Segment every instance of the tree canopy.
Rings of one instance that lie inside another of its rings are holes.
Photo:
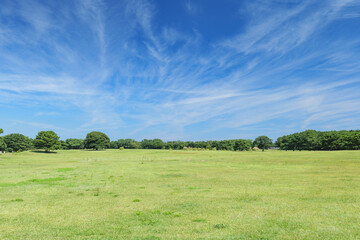
[[[47,152],[55,150],[60,148],[61,146],[59,140],[59,136],[53,131],[40,131],[36,137],[35,142],[34,140],[35,147],[37,147],[39,149],[43,149]]]
[[[6,144],[3,139],[4,138],[0,137],[0,151],[5,151],[7,146],[6,145]],[[0,134],[4,133],[3,132],[3,129],[0,128]]]
[[[70,138],[65,141],[67,146],[67,149],[84,149],[84,141],[85,140],[81,139]]]
[[[34,147],[48,151],[59,149],[97,149],[95,150],[110,148],[117,149],[121,148],[130,149],[171,149],[176,150],[187,149],[189,150],[194,149],[198,150],[202,149],[215,150],[242,151],[251,150],[251,147],[258,147],[264,150],[273,145],[271,139],[266,136],[259,136],[254,141],[243,139],[220,140],[198,141],[171,141],[165,142],[160,139],[145,139],[140,142],[133,139],[119,139],[115,141],[110,141],[109,137],[105,134],[101,132],[95,132],[88,133],[85,140],[81,139],[70,138],[66,140],[59,141],[58,135],[52,131],[40,131],[35,140],[18,133],[10,134],[0,138],[0,151],[23,151],[31,149]],[[352,150],[360,150],[360,130],[324,131],[307,130],[305,131],[283,136],[278,138],[275,145],[282,150]],[[4,130],[0,128],[0,135]]]
[[[360,149],[360,130],[352,130],[348,131],[344,130],[340,131],[326,131],[324,132],[312,130],[307,130],[302,132],[283,136],[278,138],[275,144],[283,150],[321,150],[356,150]]]
[[[257,147],[263,150],[263,152],[266,148],[267,149],[272,146],[272,141],[269,137],[265,136],[260,136],[258,137],[254,140],[253,145],[255,147]]]
[[[141,148],[146,149],[161,149],[165,147],[164,142],[160,139],[144,139],[141,143]]]
[[[87,149],[94,149],[96,150],[109,148],[110,146],[110,140],[108,136],[104,133],[95,131],[88,133],[84,142],[86,150]]]
[[[126,149],[135,149],[140,148],[140,143],[133,139],[120,139],[116,141],[111,141],[110,144],[110,148],[117,149],[121,148],[122,147]]]
[[[25,151],[31,149],[32,145],[32,139],[29,138],[21,134],[15,133],[14,134],[10,134],[3,137],[4,142],[6,143],[6,147],[7,151],[11,152],[13,151],[17,152],[18,151]]]

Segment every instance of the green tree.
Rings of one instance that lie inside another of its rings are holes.
[[[135,141],[130,142],[129,147],[129,149],[139,149],[140,147],[140,143],[139,142],[134,140]]]
[[[109,148],[110,146],[110,141],[109,137],[105,134],[101,132],[94,131],[87,134],[84,144],[86,149],[94,149],[96,150]]]
[[[263,151],[266,149],[267,149],[272,146],[272,140],[266,136],[260,136],[258,137],[254,140],[253,145],[259,148]]]
[[[118,141],[111,141],[110,144],[110,149],[119,149],[119,145]]]
[[[4,141],[2,137],[0,137],[0,151],[5,151],[6,149],[6,143]],[[0,128],[0,134],[2,134],[3,133],[3,129]]]
[[[329,131],[323,132],[312,130],[308,130],[301,132],[279,137],[276,143],[282,150],[320,150],[355,150],[360,149],[360,130],[352,130],[348,131],[344,130],[338,131]]]
[[[142,140],[141,144],[141,148],[144,149],[161,149],[165,147],[165,146],[164,142],[160,139],[146,139]]]
[[[185,142],[181,141],[170,141],[166,143],[165,146],[166,149],[170,149],[170,148],[175,150],[179,150],[182,149],[187,146]]]
[[[303,150],[314,150],[318,148],[319,146],[319,140],[317,131],[313,130],[307,130],[303,132],[302,133],[304,142],[303,145]]]
[[[124,147],[122,148],[129,149],[135,149],[139,147],[139,143],[133,139],[119,139],[117,142],[117,148]]]
[[[70,149],[84,149],[84,141],[83,139],[79,139],[71,138],[66,140],[67,148]]]
[[[0,139],[0,151],[6,151],[7,147],[5,142],[3,140],[1,136]]]
[[[247,151],[251,150],[252,141],[251,140],[247,140],[239,139],[237,140],[235,140],[234,149],[236,151]]]
[[[68,145],[66,141],[62,140],[59,140],[60,149],[59,147],[59,149],[63,150],[67,150],[68,149]]]
[[[47,152],[55,150],[60,148],[61,147],[59,139],[59,137],[55,132],[51,131],[40,131],[36,137],[35,142],[34,140],[35,147],[37,147],[39,149],[43,149]]]
[[[3,137],[3,141],[5,142],[7,147],[6,146],[7,151],[11,152],[13,151],[17,152],[18,151],[25,151],[31,149],[32,145],[32,139],[29,138],[21,134],[15,133],[14,134],[10,134]]]

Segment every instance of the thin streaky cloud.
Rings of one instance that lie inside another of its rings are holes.
[[[4,1],[0,13],[0,104],[6,107],[7,114],[0,116],[4,131],[22,131],[33,137],[39,129],[53,127],[63,137],[82,137],[91,129],[101,130],[109,134],[112,139],[127,137],[139,139],[159,136],[167,140],[185,139],[198,140],[211,138],[224,139],[247,135],[255,136],[268,134],[273,138],[292,131],[300,131],[308,128],[327,129],[332,126],[337,129],[358,128],[360,107],[356,103],[360,101],[360,59],[357,53],[360,49],[360,35],[357,29],[360,4],[354,0],[339,1],[329,0],[319,2],[309,1],[243,1],[234,9],[225,8],[227,1],[217,11],[220,18],[228,21],[230,25],[212,26],[207,23],[212,11],[207,4],[196,1],[172,2],[170,7],[160,1],[130,0],[114,1],[88,0],[59,3],[32,0],[31,2],[15,1]],[[37,119],[23,122],[29,114]],[[31,6],[37,7],[31,12]]]

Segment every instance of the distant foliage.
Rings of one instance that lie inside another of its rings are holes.
[[[36,138],[34,141],[35,147],[39,149],[43,149],[47,152],[62,148],[61,147],[61,144],[59,140],[59,137],[55,132],[51,131],[40,131],[36,137]]]
[[[1,136],[0,139],[0,151],[6,151],[7,146],[3,139],[2,138]]]
[[[247,151],[251,149],[252,144],[252,140],[236,139],[232,140],[212,141],[195,141],[197,142],[189,141],[174,141],[164,142],[160,139],[145,139],[140,142],[138,142],[132,139],[120,139],[116,141],[111,141],[110,148],[117,149],[123,147],[126,149],[135,149],[139,148],[144,149],[162,149],[181,150],[185,149],[186,150],[220,150],[243,151]]]
[[[71,139],[66,139],[67,150],[68,149],[84,149],[85,146],[84,141],[85,140],[81,139],[69,138]]]
[[[0,151],[6,151],[6,144],[3,139],[4,138],[0,137]],[[3,132],[3,129],[0,128],[0,134],[4,133]]]
[[[174,141],[164,142],[160,139],[145,139],[140,142],[133,139],[119,139],[115,141],[111,141],[104,133],[98,132],[92,132],[87,135],[86,140],[71,138],[65,141],[61,140],[57,142],[56,149],[94,149],[96,150],[109,148],[116,149],[160,149],[183,150],[201,151],[208,150],[214,151],[219,150],[244,151],[251,150],[252,142],[251,140],[240,139],[216,141]],[[39,145],[40,141],[37,136],[35,141],[38,148],[44,148]],[[1,137],[0,140],[0,151],[1,147],[5,149],[6,144],[1,142]]]
[[[306,131],[292,134],[284,136],[278,138],[275,144],[283,150],[321,150],[360,150],[360,130],[352,131],[354,130],[346,131],[326,131],[324,132],[312,130],[308,130]]]
[[[250,140],[240,139],[213,141],[172,141],[164,142],[160,139],[145,139],[140,142],[133,139],[119,139],[115,141],[111,141],[107,135],[101,132],[95,132],[88,133],[85,140],[72,138],[65,140],[67,141],[60,140],[56,133],[52,131],[43,131],[39,132],[35,140],[33,140],[21,134],[10,134],[0,138],[0,151],[23,151],[31,149],[34,147],[48,151],[59,149],[93,149],[97,150],[110,148],[115,149],[158,149],[181,150],[203,151],[208,150],[247,151],[256,149],[260,149],[264,150],[269,148],[275,146],[283,150],[353,150],[360,150],[360,130],[340,131],[326,131],[324,132],[312,130],[308,130],[301,132],[283,136],[278,138],[274,145],[271,139],[266,136],[259,136],[254,141]],[[0,129],[0,134],[4,132]]]
[[[94,131],[87,134],[84,144],[86,149],[93,149],[95,150],[106,149],[110,147],[110,140],[108,136],[105,133]]]
[[[114,149],[118,149],[122,147],[125,149],[136,149],[140,148],[140,143],[136,141],[133,139],[120,139],[116,141],[111,141],[110,144],[110,148]]]
[[[165,146],[166,149],[180,150],[187,146],[186,142],[180,141],[170,141],[166,143]]]
[[[145,139],[141,141],[141,148],[144,149],[161,149],[165,148],[165,143],[160,139],[153,139],[151,140]]]
[[[25,151],[31,149],[33,145],[32,143],[33,143],[32,139],[29,138],[21,134],[15,133],[14,134],[10,134],[3,137],[3,141],[5,142],[6,146],[6,151],[11,152],[16,151],[14,152],[21,151]]]
[[[260,136],[256,138],[253,143],[253,147],[258,147],[258,148],[263,150],[263,152],[266,148],[267,149],[273,145],[272,141],[269,137],[265,136]]]
[[[220,150],[241,151],[247,151],[251,149],[252,141],[250,140],[239,139],[236,139],[232,140],[210,141],[195,141],[197,142],[189,141],[170,141],[166,143],[165,144],[165,148],[168,149],[181,150],[179,149],[190,150]]]
[[[235,140],[234,149],[236,151],[247,151],[251,150],[252,142],[253,141],[249,140],[237,139],[239,140]]]
[[[110,147],[108,148],[113,149],[118,149],[119,148],[118,141],[111,141],[110,143]]]
[[[68,143],[67,145],[66,141],[62,140],[59,141],[60,148],[59,149],[63,150],[67,150],[68,148]]]

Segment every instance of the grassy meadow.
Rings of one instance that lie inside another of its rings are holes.
[[[300,152],[269,151],[263,152],[197,151],[139,150],[74,151],[70,150],[54,153],[28,152],[0,155],[0,239],[360,239],[360,151]]]

